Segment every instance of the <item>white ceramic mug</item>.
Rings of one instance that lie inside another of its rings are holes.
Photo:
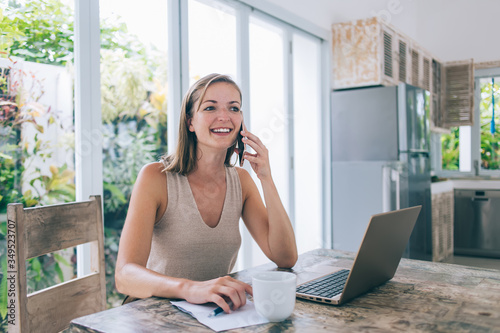
[[[290,272],[276,271],[271,271],[267,272],[261,272],[254,275],[252,279],[253,297],[255,307],[258,313],[270,321],[273,322],[283,321],[291,315],[294,309],[296,296],[296,275]]]

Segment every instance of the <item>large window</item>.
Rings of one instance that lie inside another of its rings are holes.
[[[258,136],[269,151],[271,168],[274,181],[279,193],[285,209],[289,212],[289,184],[288,180],[289,170],[289,159],[287,139],[287,119],[285,99],[286,90],[284,77],[285,73],[284,48],[285,43],[283,29],[270,24],[255,17],[251,17],[249,30],[250,50],[249,64],[251,73],[250,78],[250,123],[247,128]],[[252,262],[262,262],[265,257],[258,246],[253,245],[253,255]],[[261,191],[261,184],[256,176],[252,171],[253,179]]]
[[[203,76],[213,73],[227,74],[237,81],[236,72],[236,19],[234,9],[220,2],[204,0],[205,1],[193,0],[189,0],[188,4],[189,64],[189,71],[190,85]]]
[[[0,259],[1,267],[0,280],[7,269],[5,233],[6,211],[8,203],[21,203],[28,207],[75,201],[75,159],[74,94],[74,76],[73,72],[74,58],[74,0],[49,0],[45,1],[25,0],[1,1],[0,8]],[[29,293],[72,279],[76,276],[75,249],[71,248],[27,260],[27,289]],[[1,332],[4,328],[7,296],[3,292],[0,301]],[[5,279],[1,285],[6,286]]]
[[[161,155],[167,152],[167,49],[168,45],[167,14],[167,3],[162,0],[144,0],[139,7],[134,0],[100,0],[100,23],[101,49],[100,54],[101,84],[101,103],[103,163],[103,204],[106,239],[107,263],[108,267],[114,267],[118,248],[119,236],[124,223],[133,186],[140,169],[147,163],[157,161]],[[115,293],[114,280],[114,272],[111,268],[107,275],[108,302],[112,305],[120,305],[121,297]]]
[[[441,154],[441,173],[445,175],[457,175],[462,174],[476,176],[496,176],[500,175],[500,134],[499,115],[500,109],[499,105],[500,95],[500,69],[476,70],[475,89],[475,107],[474,126],[469,126],[455,127],[450,129],[450,134],[440,134]]]
[[[323,247],[323,242],[322,195],[322,149],[325,138],[321,131],[321,60],[321,44],[318,39],[305,34],[295,33],[293,37],[293,95],[294,155],[294,210],[295,230],[297,237],[297,244],[299,253],[318,248]]]

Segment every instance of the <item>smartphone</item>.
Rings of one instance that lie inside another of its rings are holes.
[[[243,135],[242,137],[241,132],[244,128],[243,121],[242,121],[240,130],[237,137],[237,148],[239,149],[239,153],[238,155],[240,167],[242,167],[244,163],[244,161],[243,156],[246,149],[246,144],[244,144],[242,140],[243,139]]]

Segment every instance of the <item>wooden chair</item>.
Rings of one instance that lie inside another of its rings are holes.
[[[100,196],[91,196],[89,201],[77,202],[30,208],[23,208],[22,204],[9,204],[7,209],[8,225],[7,235],[8,253],[8,310],[9,332],[58,332],[68,327],[72,319],[106,309],[106,292],[102,208]],[[26,260],[33,257],[91,242],[91,274],[65,282],[43,290],[27,294]]]

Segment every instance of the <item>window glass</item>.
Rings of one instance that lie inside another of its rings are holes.
[[[500,150],[499,143],[500,139],[499,130],[499,115],[500,109],[498,105],[500,98],[500,91],[498,82],[500,77],[487,77],[476,80],[480,88],[479,97],[475,102],[479,111],[474,126],[464,126],[451,128],[450,133],[441,135],[442,153],[442,170],[479,173],[495,171],[500,169]],[[493,113],[493,105],[495,105],[495,110]]]
[[[500,106],[499,108],[500,98],[500,77],[493,77],[489,78],[479,79],[481,92],[480,93],[479,109],[480,115],[480,140],[481,144],[480,148],[481,164],[481,168],[484,170],[500,170],[500,149],[499,145],[500,139],[500,135],[498,132],[500,129],[499,120]]]
[[[224,5],[217,1],[203,1],[189,0],[188,6],[189,38],[189,69],[190,85],[202,77],[212,73],[217,73],[229,75],[237,82],[236,71],[236,59],[237,54],[236,49],[236,18],[233,9]]]
[[[449,134],[445,134],[441,135],[441,139],[442,155],[441,153],[442,161],[442,170],[459,170],[460,157],[459,150],[460,145],[459,136],[459,127],[452,127]]]
[[[295,229],[298,249],[300,253],[322,247],[322,222],[321,213],[322,197],[321,190],[322,166],[321,151],[322,147],[321,132],[321,92],[320,51],[321,45],[319,40],[294,33],[293,40],[293,63],[294,145],[295,211]]]
[[[167,150],[167,2],[163,0],[142,0],[140,6],[133,0],[100,0],[101,42],[101,99],[103,150],[103,199],[106,242],[106,264],[111,268],[107,275],[108,304],[117,306],[121,301],[121,295],[117,294],[114,285],[114,270],[119,238],[126,215],[131,192],[139,171],[147,163],[157,161]]]
[[[250,106],[251,104],[249,130],[256,134],[267,148],[269,152],[271,168],[274,181],[285,209],[289,212],[289,167],[287,131],[288,122],[285,107],[284,55],[284,42],[282,30],[275,27],[252,16],[249,29],[250,37]],[[254,254],[253,265],[258,264],[265,260],[258,247],[254,246]],[[260,182],[252,171],[255,182],[261,191]]]
[[[26,0],[1,1],[0,30],[0,218],[0,243],[4,242],[7,203],[21,203],[27,207],[74,201],[75,197],[74,171],[75,167],[74,144],[73,63],[74,17],[74,2],[69,0],[52,0],[48,1]],[[28,292],[40,290],[70,279],[74,276],[76,268],[71,264],[74,253],[73,248],[31,259],[27,261]],[[0,255],[2,263],[4,263],[6,245],[0,244]]]

